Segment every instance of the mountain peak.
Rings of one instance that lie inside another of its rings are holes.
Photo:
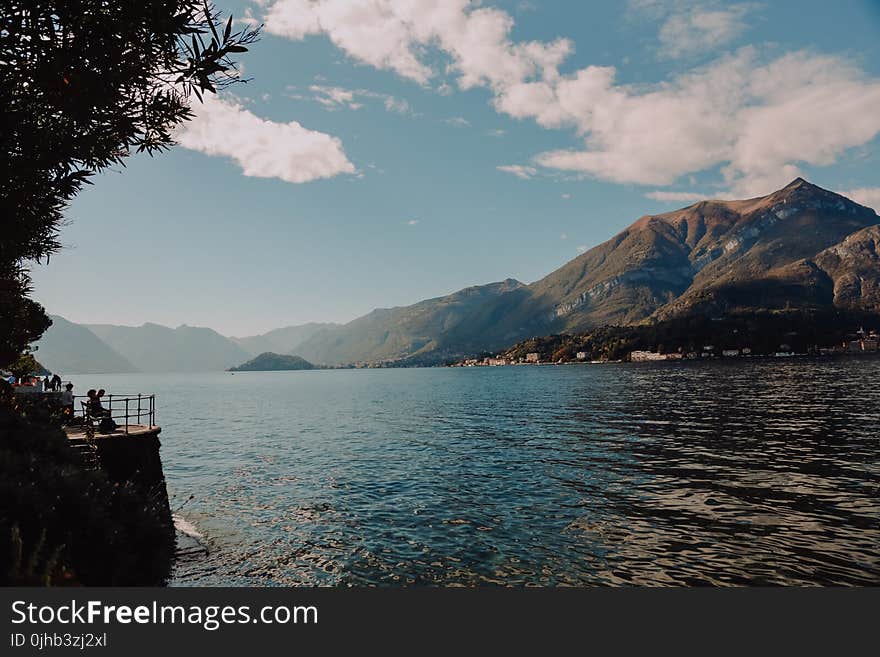
[[[801,177],[797,177],[790,183],[783,188],[783,190],[800,188],[801,187],[816,187]]]

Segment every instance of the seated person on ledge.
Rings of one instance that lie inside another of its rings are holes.
[[[65,419],[68,423],[73,419],[74,413],[74,405],[73,384],[71,383],[66,384],[65,389],[61,394],[61,399],[62,413]]]

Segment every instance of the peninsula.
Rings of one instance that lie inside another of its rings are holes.
[[[272,352],[264,352],[252,359],[236,367],[228,368],[230,372],[260,371],[312,370],[316,368],[313,364],[300,357],[295,355],[279,354]]]

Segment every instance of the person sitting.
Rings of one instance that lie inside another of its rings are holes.
[[[112,418],[112,411],[103,407],[102,402],[102,398],[105,394],[105,389],[99,389],[96,394],[97,404],[103,413],[104,416],[99,425],[99,429],[104,432],[112,432],[119,426]]]
[[[90,389],[87,394],[89,398],[88,407],[89,416],[93,419],[99,419],[99,430],[103,433],[112,433],[119,425],[112,419],[110,410],[103,407],[101,399],[106,392],[102,389],[97,391]]]
[[[87,393],[88,400],[87,405],[87,409],[90,416],[94,418],[102,417],[108,415],[108,411],[103,406],[96,390],[91,388]]]
[[[69,382],[65,387],[64,391],[61,394],[61,399],[62,413],[66,422],[69,424],[72,420],[74,416],[74,403],[73,384]]]

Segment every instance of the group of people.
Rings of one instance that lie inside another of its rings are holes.
[[[98,390],[90,389],[87,393],[87,397],[88,401],[86,402],[88,411],[91,416],[96,418],[99,417],[109,416],[110,414],[109,410],[104,407],[102,403],[102,398],[107,392],[103,389]]]
[[[102,399],[106,392],[104,389],[96,390],[91,388],[87,393],[87,400],[85,403],[85,409],[88,415],[92,418],[100,420],[102,430],[111,430],[115,429],[117,425],[112,419],[111,411],[103,406]],[[63,413],[68,419],[68,423],[74,422],[74,407],[75,397],[73,393],[73,383],[67,383],[64,387],[61,396],[61,404]]]
[[[76,398],[73,391],[74,385],[70,382],[64,383],[58,374],[43,377],[33,376],[29,382],[31,386],[41,387],[44,393],[60,393],[59,397],[51,396],[54,400],[53,405],[60,401],[60,408],[65,423],[69,425],[77,423],[83,418],[76,418],[75,407]],[[118,426],[113,419],[111,410],[104,406],[103,398],[107,392],[103,389],[90,389],[87,393],[87,399],[84,404],[84,409],[86,417],[97,420],[101,431],[114,431]],[[13,399],[13,381],[17,382],[14,376],[10,382],[4,376],[0,376],[1,393],[11,400]],[[27,385],[23,382],[18,385]]]
[[[61,391],[62,385],[62,380],[60,376],[56,373],[50,377],[48,373],[43,381],[43,390],[47,392],[57,392]]]

